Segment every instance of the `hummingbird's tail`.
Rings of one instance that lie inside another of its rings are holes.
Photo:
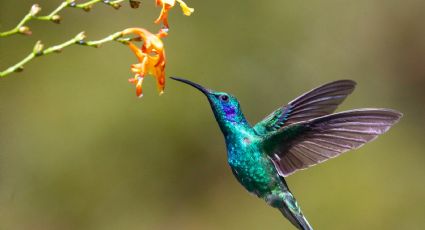
[[[265,199],[270,205],[276,208],[296,227],[301,230],[313,230],[313,229],[303,214],[295,199],[292,194],[288,191],[280,191],[269,196]]]

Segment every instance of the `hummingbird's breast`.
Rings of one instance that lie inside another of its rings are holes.
[[[258,139],[254,136],[247,135],[235,138],[226,138],[227,151],[228,155],[228,161],[233,173],[237,179],[248,191],[261,197],[268,193],[278,185],[278,181],[276,169],[265,153],[263,151],[259,144]]]

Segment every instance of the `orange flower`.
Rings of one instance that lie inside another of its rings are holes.
[[[161,6],[162,8],[161,12],[159,16],[155,21],[155,23],[159,23],[161,20],[166,28],[169,28],[168,19],[168,12],[175,4],[177,2],[179,3],[184,15],[189,16],[194,12],[194,9],[187,6],[185,2],[182,1],[184,0],[156,0],[156,4],[157,6]]]
[[[131,65],[131,71],[135,74],[134,78],[129,79],[129,82],[136,84],[136,94],[139,98],[143,96],[142,85],[143,80],[146,75],[149,74],[153,75],[157,81],[157,88],[160,94],[164,93],[165,83],[165,53],[163,45],[161,38],[167,35],[166,30],[160,30],[157,34],[153,34],[145,29],[139,28],[129,28],[122,31],[122,35],[134,34],[140,37],[144,44],[140,48],[131,42],[128,43],[129,46],[138,59],[139,63]]]

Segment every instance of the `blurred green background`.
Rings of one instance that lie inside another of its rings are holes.
[[[149,76],[144,83],[145,98],[137,99],[133,85],[126,82],[132,75],[128,67],[137,61],[127,47],[117,43],[109,43],[98,49],[75,46],[67,48],[59,55],[54,54],[35,60],[27,65],[24,72],[0,79],[0,229],[70,230],[167,229],[294,229],[281,214],[244,190],[234,178],[227,164],[224,141],[205,98],[193,89],[173,81],[167,81],[165,95],[157,96],[154,79]],[[185,77],[213,89],[230,92],[238,97],[249,121],[255,123],[274,109],[313,87],[333,80],[349,78],[358,82],[357,90],[339,110],[363,107],[386,107],[402,111],[405,116],[391,131],[365,147],[289,177],[287,181],[310,222],[317,229],[425,229],[425,139],[423,133],[425,122],[425,28],[425,0],[357,0],[283,1],[279,0],[209,1],[186,0],[197,11],[190,17],[184,17],[178,6],[170,13],[171,35],[164,40],[167,54],[167,76]],[[39,39],[47,45],[61,43],[84,29],[90,39],[97,39],[128,27],[143,27],[156,31],[159,26],[152,24],[160,9],[151,1],[143,1],[140,9],[132,10],[126,3],[119,11],[100,4],[89,13],[74,9],[64,9],[62,25],[33,20],[29,25],[34,33],[32,37],[16,36],[0,39],[0,69],[4,69],[22,59]],[[0,31],[14,27],[33,3],[40,3],[46,13],[58,5],[60,1],[46,0],[0,0]]]

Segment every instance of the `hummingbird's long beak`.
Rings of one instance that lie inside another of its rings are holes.
[[[202,86],[198,84],[185,79],[180,78],[176,77],[170,77],[171,79],[182,82],[191,86],[197,89],[207,96],[210,94],[210,90],[205,88]]]

